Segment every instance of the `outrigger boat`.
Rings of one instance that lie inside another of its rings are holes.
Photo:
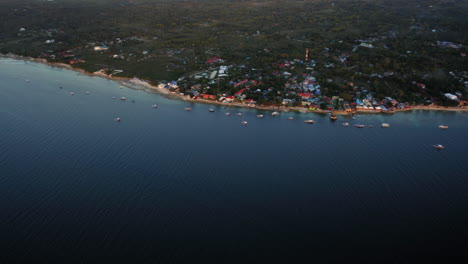
[[[440,150],[444,149],[445,147],[444,146],[440,144],[435,144],[437,145],[432,145],[435,149]]]

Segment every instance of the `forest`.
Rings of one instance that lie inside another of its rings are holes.
[[[375,98],[391,97],[410,104],[427,104],[456,105],[461,100],[468,100],[467,52],[468,0],[281,0],[200,0],[196,1],[184,0],[61,0],[3,0],[0,4],[0,52],[46,59],[53,62],[63,62],[93,72],[104,68],[110,73],[121,70],[116,76],[141,78],[156,83],[180,79],[182,93],[198,83],[205,87],[204,93],[218,95],[222,93],[233,94],[239,90],[231,84],[246,78],[262,80],[261,90],[269,89],[269,93],[261,96],[251,93],[247,96],[265,104],[275,104],[286,98],[299,100],[297,94],[301,90],[293,83],[301,83],[306,76],[313,76],[321,87],[321,96],[338,96],[350,102],[369,92]],[[210,84],[209,80],[189,78],[198,72],[212,70],[221,65],[229,65],[229,76]],[[208,64],[207,60],[214,57],[223,59],[217,64]],[[456,94],[459,100],[448,100],[446,93]],[[289,67],[277,66],[297,62]],[[281,76],[286,70],[289,76]],[[308,59],[304,56],[308,48]]]

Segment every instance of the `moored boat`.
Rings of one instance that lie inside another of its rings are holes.
[[[439,125],[438,128],[443,129],[448,129],[448,126],[446,125]]]
[[[191,111],[192,109],[188,107],[184,108],[185,111]]]
[[[230,112],[226,112],[225,114],[226,116],[230,116]]]
[[[244,114],[240,113],[237,113],[237,116],[242,116]]]
[[[207,111],[212,112],[216,111],[212,108],[211,108]]]
[[[155,105],[152,105],[152,108],[157,108],[159,106]]]
[[[262,114],[257,114],[258,119],[259,118],[263,118],[265,116]]]
[[[118,117],[114,119],[116,122],[120,122],[122,120]]]
[[[87,94],[90,94],[90,92],[88,91],[84,92]]]
[[[332,114],[329,118],[333,121],[335,121],[339,118],[337,116]]]
[[[437,145],[432,145],[435,149],[440,150],[444,149],[445,147],[444,146],[440,144],[435,144]]]
[[[390,126],[390,124],[386,123],[382,123],[381,126],[383,128],[389,128]]]
[[[121,97],[120,100],[124,101],[128,98],[125,97]]]
[[[276,116],[280,115],[280,113],[276,111],[272,113],[272,116]]]
[[[342,124],[343,126],[348,127],[349,125],[350,124],[346,122]]]
[[[288,117],[288,120],[294,120],[294,117]]]
[[[313,120],[305,120],[304,123],[312,124],[316,122]]]
[[[75,93],[74,92],[70,92],[70,95],[74,95]]]
[[[360,124],[356,124],[355,127],[358,128],[363,128],[367,126]]]
[[[243,125],[247,125],[249,123],[246,121],[242,121],[241,124]]]

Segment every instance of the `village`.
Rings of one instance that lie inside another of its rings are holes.
[[[468,98],[468,70],[466,60],[467,46],[457,23],[448,20],[446,24],[430,19],[430,13],[444,14],[454,9],[449,5],[424,5],[408,3],[404,9],[389,7],[383,11],[380,3],[369,3],[358,5],[343,2],[338,4],[319,1],[315,3],[290,3],[288,23],[274,23],[279,16],[274,5],[263,8],[251,8],[235,3],[230,4],[243,9],[225,9],[217,4],[175,3],[174,13],[183,13],[188,10],[204,14],[205,9],[217,10],[212,15],[211,22],[201,23],[201,17],[170,16],[158,9],[159,3],[152,4],[161,17],[143,21],[131,30],[110,31],[98,25],[83,31],[76,31],[71,22],[59,25],[39,21],[35,24],[14,22],[22,16],[35,14],[39,10],[26,5],[23,9],[13,8],[5,11],[16,28],[9,27],[4,33],[4,41],[0,43],[0,53],[9,53],[43,59],[51,63],[64,63],[74,68],[114,78],[138,78],[185,99],[258,108],[277,108],[301,111],[331,111],[335,113],[376,112],[389,113],[408,110],[415,106],[466,107]],[[376,26],[361,20],[355,13],[366,7],[365,14],[379,14],[386,22]],[[92,22],[96,17],[84,6],[80,13]],[[54,6],[60,3],[42,3],[43,11],[55,12]],[[151,12],[141,6],[122,6],[122,10],[130,8]],[[124,23],[119,20],[103,19],[104,23]],[[121,15],[121,19],[132,19],[131,14]],[[264,16],[265,10],[271,10],[271,16]],[[75,18],[74,24],[85,18]],[[229,23],[233,18],[237,23]]]

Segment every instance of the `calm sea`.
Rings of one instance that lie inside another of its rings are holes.
[[[252,263],[278,261],[285,263],[373,262],[412,263],[423,258],[464,256],[467,244],[468,224],[468,113],[419,111],[389,115],[359,115],[355,120],[342,117],[333,124],[326,115],[285,113],[273,118],[267,111],[263,120],[256,117],[257,111],[216,106],[214,114],[207,110],[211,106],[172,100],[144,90],[120,88],[120,84],[105,79],[88,77],[75,72],[29,62],[0,59],[0,249],[0,262],[35,260],[39,262],[63,261],[61,263],[107,261],[128,257],[135,263],[213,262]],[[354,123],[374,125],[374,128],[353,128]],[[432,148],[432,144],[443,144],[447,148],[439,152]],[[312,118],[318,122],[310,126],[302,122]],[[391,128],[379,128],[382,122],[391,123]],[[437,129],[440,124],[449,125],[447,130]],[[351,127],[342,127],[341,122],[351,122]],[[185,112],[184,107],[192,107],[192,112]],[[240,125],[243,120],[250,122],[246,126]],[[117,100],[124,95],[126,101]],[[120,116],[121,122],[113,121]]]

